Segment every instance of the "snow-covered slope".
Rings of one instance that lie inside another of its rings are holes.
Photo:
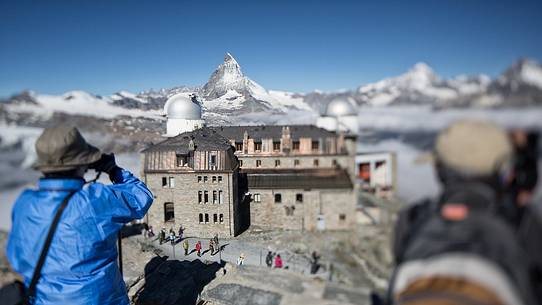
[[[385,79],[378,82],[359,87],[357,91],[357,99],[363,104],[371,106],[386,106],[394,104],[432,104],[436,106],[442,106],[453,103],[463,97],[482,93],[487,87],[489,78],[484,75],[473,77],[459,77],[447,81],[441,79],[426,63],[418,63],[406,73],[399,76]]]
[[[116,94],[111,97],[96,96],[83,91],[71,91],[59,96],[38,94],[31,92],[24,93],[22,101],[16,97],[3,105],[4,109],[11,113],[22,113],[34,116],[42,119],[46,119],[50,117],[55,113],[64,113],[70,115],[79,115],[110,119],[118,116],[141,117],[154,117],[160,114],[158,110],[143,110],[142,107],[124,107],[114,103],[126,98],[135,99],[137,103],[143,104],[147,104],[147,101],[137,98],[133,95],[125,92]]]

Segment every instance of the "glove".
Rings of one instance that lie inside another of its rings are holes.
[[[109,175],[111,175],[118,166],[116,165],[115,160],[114,154],[110,153],[112,154],[102,154],[100,159],[91,165],[90,168],[93,169],[98,172],[104,172],[108,174]]]

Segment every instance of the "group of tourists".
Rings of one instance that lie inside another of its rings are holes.
[[[209,250],[208,250],[211,256],[213,256],[219,252],[220,250],[218,235],[219,234],[215,234],[214,237],[209,240]],[[201,257],[203,253],[202,252],[202,244],[200,240],[198,240],[195,244],[194,250],[192,251],[195,251],[198,257]],[[185,238],[182,243],[182,246],[184,251],[184,255],[186,256],[190,254],[189,252],[190,246],[188,238]]]
[[[267,267],[272,268],[270,267],[279,268],[283,268],[283,261],[280,254],[275,253],[270,251],[269,250],[266,256],[265,262],[267,266]]]

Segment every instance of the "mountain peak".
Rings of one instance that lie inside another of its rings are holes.
[[[224,62],[218,66],[211,76],[208,82],[203,86],[202,91],[203,96],[207,98],[216,98],[225,94],[229,90],[235,90],[240,93],[245,89],[247,81],[246,77],[244,76],[238,63],[230,53],[225,53]]]
[[[224,63],[226,63],[230,62],[234,63],[238,65],[237,61],[235,59],[231,53],[227,52],[226,53],[224,57]]]
[[[408,71],[413,72],[428,74],[434,74],[434,71],[427,63],[423,62],[418,62]]]
[[[517,87],[520,84],[525,84],[537,87],[542,88],[542,66],[534,60],[523,58],[517,61],[502,74],[499,78],[499,82],[502,84],[510,83],[513,87]]]

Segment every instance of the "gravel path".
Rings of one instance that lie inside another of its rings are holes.
[[[189,244],[189,254],[185,256],[181,240],[177,240],[174,246],[169,241],[160,245],[156,237],[146,239],[143,237],[138,237],[163,251],[165,255],[169,256],[169,259],[174,259],[182,261],[192,261],[198,259],[202,261],[214,261],[218,262],[222,260],[233,264],[237,264],[238,257],[243,253],[245,257],[244,264],[254,266],[265,266],[265,258],[269,249],[256,244],[240,240],[232,239],[223,239],[219,240],[221,251],[215,255],[211,255],[209,248],[209,240],[192,237],[187,237]],[[273,251],[280,254],[283,261],[283,266],[288,267],[288,269],[305,274],[310,274],[310,265],[309,261],[306,257],[286,251]],[[198,257],[195,250],[195,246],[198,240],[202,243],[202,256]],[[321,269],[318,273],[319,276],[324,276],[325,272]]]

